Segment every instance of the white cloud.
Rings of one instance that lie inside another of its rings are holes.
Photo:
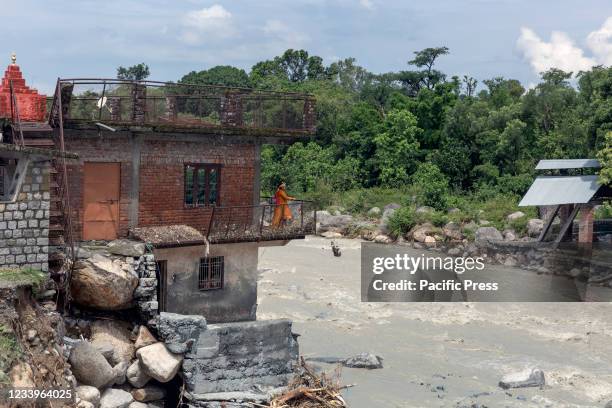
[[[182,22],[185,28],[182,33],[181,38],[184,42],[193,45],[198,44],[208,38],[223,38],[230,37],[235,35],[235,31],[231,23],[232,18],[232,14],[221,5],[216,4],[209,7],[191,11],[185,15]]]
[[[288,48],[299,48],[309,41],[310,39],[307,35],[298,31],[294,28],[290,27],[282,21],[273,19],[274,20],[267,20],[262,30],[267,35],[275,38],[283,43]]]
[[[552,68],[557,68],[566,71],[572,71],[575,73],[581,70],[587,70],[596,64],[595,60],[584,56],[583,50],[576,46],[570,38],[565,33],[557,31],[552,32],[551,37],[549,42],[543,41],[535,32],[528,28],[524,27],[521,30],[521,34],[517,42],[517,46],[531,65],[535,72],[540,73]]]
[[[359,2],[360,6],[369,10],[374,10],[375,6],[372,0],[359,0]]]
[[[587,38],[587,44],[599,63],[606,65],[612,65],[612,17],[609,17],[604,23],[600,29],[589,34]]]

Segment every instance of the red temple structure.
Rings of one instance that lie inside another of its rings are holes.
[[[14,53],[12,56],[12,62],[8,67],[0,84],[0,117],[12,117],[15,112],[12,112],[11,89],[11,82],[17,103],[20,120],[26,122],[40,122],[44,120],[46,109],[46,96],[39,94],[37,90],[27,86],[19,67],[16,63],[16,57]]]

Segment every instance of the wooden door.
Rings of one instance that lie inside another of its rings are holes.
[[[119,224],[120,173],[120,163],[99,163],[87,162],[84,164],[83,225],[83,240],[111,240],[118,238]]]

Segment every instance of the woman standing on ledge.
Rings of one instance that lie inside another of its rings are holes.
[[[295,198],[290,196],[286,193],[286,186],[285,182],[281,182],[278,187],[274,196],[275,200],[275,206],[273,218],[272,223],[272,228],[277,228],[285,224],[292,219],[292,215],[291,210],[288,205],[288,201],[295,200]]]

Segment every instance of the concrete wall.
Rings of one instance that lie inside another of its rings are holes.
[[[208,325],[207,330],[200,334],[198,342],[185,357],[182,367],[182,371],[187,391],[193,394],[199,394],[236,391],[250,391],[260,387],[277,387],[286,385],[292,376],[293,365],[298,356],[298,345],[292,334],[292,321],[283,319],[277,320]]]
[[[166,311],[173,313],[203,315],[208,322],[232,322],[250,320],[255,320],[256,316],[257,296],[258,243],[238,243],[235,244],[211,245],[209,256],[224,256],[224,285],[222,289],[202,291],[198,290],[198,267],[200,258],[204,257],[205,251],[205,246],[196,246],[154,249],[156,261],[167,261]]]
[[[19,190],[16,194],[14,201],[0,201],[0,268],[15,268],[28,267],[44,271],[48,271],[49,218],[50,214],[49,177],[49,162],[31,162],[26,166],[25,176]]]

